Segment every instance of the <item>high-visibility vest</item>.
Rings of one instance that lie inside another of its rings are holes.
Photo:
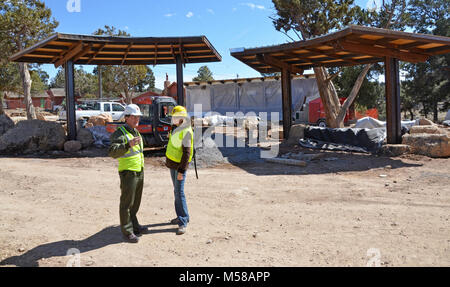
[[[136,172],[140,172],[143,170],[144,166],[143,144],[143,140],[139,132],[137,132],[139,137],[141,138],[140,144],[130,148],[125,155],[118,159],[119,163],[119,172],[126,170],[134,171]],[[118,127],[125,136],[128,144],[134,137],[131,133],[127,131],[125,127],[121,126],[122,127]]]
[[[193,157],[193,145],[194,147],[193,132],[191,126],[189,126],[181,130],[179,130],[175,129],[176,132],[172,135],[172,130],[169,134],[169,140],[166,151],[166,157],[173,161],[177,163],[180,163],[182,158],[183,152],[183,140],[188,132],[189,134],[190,132],[191,141],[189,162],[191,162]]]

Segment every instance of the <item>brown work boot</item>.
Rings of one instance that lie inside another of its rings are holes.
[[[175,218],[171,220],[170,223],[171,224],[175,225],[179,225],[181,223],[179,219],[177,218]]]
[[[125,240],[130,243],[137,243],[139,242],[139,238],[133,233],[129,234],[128,236],[124,236]]]
[[[178,235],[182,235],[186,233],[186,231],[187,227],[185,226],[179,226],[179,227],[176,234]]]

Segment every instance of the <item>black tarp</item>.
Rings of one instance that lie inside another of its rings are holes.
[[[303,147],[338,150],[364,152],[368,152],[375,153],[381,146],[386,137],[386,133],[385,128],[366,129],[356,128],[343,128],[335,129],[329,128],[311,127],[312,126],[305,128],[305,140],[301,140],[300,143]]]

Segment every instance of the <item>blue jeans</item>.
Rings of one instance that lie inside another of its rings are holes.
[[[179,226],[184,226],[186,227],[189,222],[189,216],[188,211],[185,194],[184,193],[184,185],[186,177],[186,172],[183,176],[183,180],[179,181],[178,179],[177,181],[178,171],[174,169],[170,169],[171,176],[174,187],[175,207],[176,215],[180,222]]]

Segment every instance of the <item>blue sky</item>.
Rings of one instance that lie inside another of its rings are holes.
[[[174,36],[194,36],[205,35],[222,56],[222,62],[207,64],[212,72],[215,79],[226,79],[238,77],[259,77],[259,73],[234,58],[230,56],[229,48],[246,47],[256,47],[284,43],[289,40],[285,35],[275,30],[269,17],[275,14],[272,2],[268,0],[208,0],[168,0],[164,1],[150,0],[44,0],[45,4],[52,10],[53,15],[60,24],[56,30],[62,33],[91,34],[99,28],[109,25],[128,32],[133,36],[165,37]],[[157,88],[162,88],[166,72],[172,82],[176,80],[176,74],[175,65],[161,65],[151,67],[155,74]],[[184,80],[189,81],[197,75],[197,71],[201,64],[187,64],[184,70]],[[52,78],[57,73],[52,64],[41,66]],[[80,2],[80,12],[74,11],[76,7],[70,9],[66,8],[68,3]],[[356,0],[359,5],[366,7],[368,1],[375,0]],[[84,66],[85,70],[92,71],[93,66]]]

